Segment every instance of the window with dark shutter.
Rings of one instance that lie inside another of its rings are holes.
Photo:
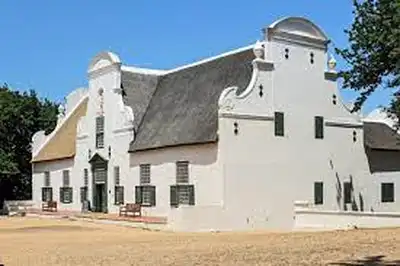
[[[66,204],[68,204],[72,203],[73,199],[72,188],[70,187],[60,187],[60,202]]]
[[[135,189],[135,203],[138,204],[142,204],[142,187],[140,186],[136,186]]]
[[[96,148],[104,148],[104,116],[99,116],[97,117],[96,118]]]
[[[53,200],[53,192],[51,187],[42,187],[42,202],[54,201]]]
[[[45,171],[44,174],[44,187],[49,187],[51,186],[50,181],[50,173],[49,171]]]
[[[178,198],[177,187],[176,185],[172,185],[171,187],[170,185],[170,205],[173,207],[178,207]]]
[[[344,182],[344,203],[347,204],[351,203],[352,201],[352,187],[350,182]]]
[[[319,205],[323,204],[323,182],[314,182],[314,203],[315,205]]]
[[[315,138],[318,139],[323,139],[324,137],[324,118],[321,116],[315,116],[314,120],[315,128]]]
[[[120,205],[124,204],[124,187],[122,186],[115,186],[115,205]]]
[[[84,186],[80,188],[80,199],[81,203],[82,203],[88,200],[88,187],[86,186]]]
[[[394,202],[394,183],[381,183],[381,202],[386,203],[390,202]]]
[[[176,183],[179,184],[184,184],[189,183],[189,162],[187,161],[180,161],[176,162]]]
[[[282,112],[275,112],[274,120],[275,128],[275,136],[284,136],[284,113]]]

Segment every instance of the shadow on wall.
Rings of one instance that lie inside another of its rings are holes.
[[[382,150],[373,150],[365,147],[365,151],[367,156],[369,167],[371,173],[380,172],[385,172],[400,171],[400,163],[399,165],[400,157],[400,152],[398,151]]]
[[[353,266],[362,266],[366,265],[371,266],[399,266],[400,264],[400,260],[384,260],[385,256],[383,255],[380,255],[376,256],[369,256],[362,259],[359,259],[344,261],[330,263],[327,265],[334,265]]]
[[[135,167],[142,163],[150,163],[153,165],[161,165],[167,163],[174,163],[180,160],[186,160],[195,165],[209,165],[214,163],[217,161],[218,151],[218,146],[214,142],[209,144],[193,145],[184,145],[173,147],[163,148],[151,150],[143,151],[139,151],[131,154],[130,159],[130,167]]]
[[[355,192],[354,191],[353,181],[353,177],[354,176],[350,175],[350,179],[351,199],[351,210],[354,211],[364,211],[364,201],[363,196],[361,192],[359,192],[358,197],[359,205],[357,205],[357,201]],[[336,188],[336,199],[339,210],[343,208],[346,212],[347,211],[347,207],[345,203],[344,202],[344,193],[340,179],[339,173],[335,170]],[[334,166],[332,160],[330,160],[330,165],[332,170],[334,170]]]

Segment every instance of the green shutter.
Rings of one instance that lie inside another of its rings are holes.
[[[59,199],[61,203],[64,203],[64,192],[63,187],[60,187],[60,190]]]
[[[275,112],[275,116],[274,120],[275,124],[275,136],[284,136],[284,113],[280,112]]]
[[[124,202],[124,187],[122,186],[116,186],[115,189],[115,205],[123,204]]]
[[[190,185],[189,188],[189,205],[195,205],[195,189],[194,185]]]
[[[156,190],[155,186],[150,186],[149,189],[150,189],[151,197],[151,206],[156,206]]]
[[[47,200],[49,201],[53,201],[53,195],[52,190],[53,192],[52,188],[48,188],[47,191],[48,189],[48,193]]]
[[[46,191],[44,187],[42,187],[42,202],[46,202]]]
[[[352,202],[352,190],[351,183],[349,182],[344,182],[344,203],[347,204]]]
[[[314,185],[314,204],[318,205],[323,204],[323,182],[315,182]]]
[[[178,205],[178,198],[177,187],[176,185],[172,185],[171,187],[170,185],[170,205],[173,207],[177,207]]]
[[[142,187],[140,186],[136,186],[135,189],[135,203],[138,204],[142,204]]]
[[[324,118],[321,116],[315,116],[315,138],[318,139],[323,139],[324,135]]]

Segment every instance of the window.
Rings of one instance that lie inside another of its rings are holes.
[[[381,202],[385,203],[390,202],[394,202],[394,183],[381,183]]]
[[[50,181],[50,173],[49,171],[45,171],[44,174],[44,187],[49,187],[51,186]]]
[[[114,169],[114,182],[116,186],[120,185],[120,170],[119,166],[115,166]]]
[[[69,187],[70,183],[70,181],[69,170],[63,170],[63,187]]]
[[[116,185],[115,188],[115,205],[120,205],[124,204],[124,187],[122,186]]]
[[[176,183],[178,184],[182,184],[189,183],[189,172],[188,168],[189,166],[189,162],[187,161],[179,161],[177,162],[176,163]]]
[[[82,203],[88,200],[88,187],[86,186],[82,187],[80,189],[80,199],[81,203]]]
[[[54,200],[53,199],[53,192],[51,187],[42,187],[42,202],[46,202]]]
[[[151,165],[149,164],[140,164],[140,185],[135,187],[135,199],[137,204],[141,204],[143,206],[155,206],[156,204],[156,193],[155,186],[150,185],[151,183]]]
[[[352,199],[352,187],[350,182],[344,182],[344,204],[348,204],[352,202],[351,197]]]
[[[96,117],[96,148],[104,148],[104,116],[98,116],[100,117]]]
[[[87,187],[89,182],[89,180],[88,182],[89,176],[88,170],[86,167],[84,170],[84,186],[86,186]]]
[[[171,186],[170,187],[170,205],[173,207],[177,207],[180,205],[195,205],[195,198],[194,185],[173,185]]]
[[[323,203],[323,182],[314,182],[314,204],[317,205],[322,205]]]
[[[155,186],[149,185],[142,185],[140,186],[136,186],[135,189],[135,203],[140,204],[143,206],[155,206],[156,204],[156,195]]]
[[[65,204],[69,204],[72,203],[73,194],[72,187],[60,187],[60,202]]]
[[[150,164],[141,164],[140,167],[140,184],[149,184],[151,183],[150,174]]]
[[[88,186],[89,180],[88,182],[89,176],[88,169],[86,168],[84,168],[83,175],[83,185],[80,189],[80,199],[81,203],[82,203],[88,200]]]
[[[315,116],[315,134],[315,138],[318,139],[323,139],[324,137],[324,118],[321,116]]]
[[[275,112],[275,116],[274,120],[275,124],[275,136],[284,136],[284,113],[280,112]]]

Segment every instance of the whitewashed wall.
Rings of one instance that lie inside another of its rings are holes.
[[[194,209],[212,206],[221,206],[223,202],[222,198],[223,184],[220,162],[218,155],[218,148],[217,144],[205,144],[203,145],[198,145],[174,147],[133,153],[130,156],[130,171],[129,176],[123,180],[127,194],[126,201],[134,202],[134,187],[140,184],[140,169],[139,165],[147,163],[151,165],[151,184],[156,186],[156,207],[144,207],[142,212],[146,215],[155,216],[168,216],[173,209],[170,205],[170,185],[176,184],[176,161],[185,160],[189,161],[189,182],[195,186],[195,206],[189,206],[185,208]]]
[[[39,163],[35,163],[33,167],[32,184],[33,193],[32,194],[32,201],[35,208],[41,208],[42,198],[41,199],[42,194],[41,190],[44,185],[44,172],[49,170],[50,174],[50,185],[53,190],[53,200],[58,202],[58,209],[63,210],[73,210],[81,208],[79,196],[79,189],[77,189],[80,185],[78,180],[75,177],[74,169],[73,167],[74,163],[73,159],[65,159],[56,161]],[[70,204],[64,204],[60,202],[60,189],[63,185],[63,170],[70,170],[70,186],[73,187],[73,202]]]

